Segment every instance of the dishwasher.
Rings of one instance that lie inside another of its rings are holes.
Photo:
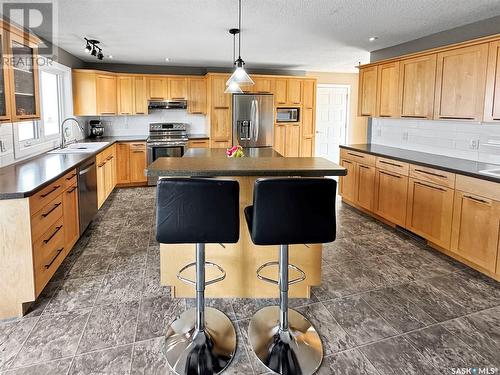
[[[97,202],[97,178],[95,157],[78,167],[78,181],[79,203],[79,216],[80,236],[85,231],[90,223],[97,213],[98,209]]]

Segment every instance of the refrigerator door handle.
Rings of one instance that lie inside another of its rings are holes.
[[[251,102],[250,115],[250,120],[249,129],[248,140],[251,140],[253,137],[255,131],[256,113],[256,102],[255,97],[254,97]]]
[[[260,113],[259,102],[257,98],[255,98],[255,117],[254,134],[254,142],[257,142],[259,134],[260,122]]]

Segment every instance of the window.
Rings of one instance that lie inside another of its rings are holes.
[[[63,119],[69,115],[72,111],[71,104],[71,69],[55,62],[49,64],[39,66],[39,80],[41,119],[25,121],[14,124],[15,158],[18,159],[54,148],[59,144],[60,136],[60,125]]]

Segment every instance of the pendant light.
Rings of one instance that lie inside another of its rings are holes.
[[[240,85],[253,85],[254,83],[253,81],[246,72],[244,68],[245,63],[241,56],[241,0],[238,0],[239,4],[238,9],[238,30],[239,28],[238,37],[238,58],[234,62],[235,68],[236,68],[232,75],[226,83],[229,86],[232,82],[236,82]]]
[[[232,93],[230,94],[237,93],[243,93],[238,83],[235,81],[229,82],[229,80],[226,84],[228,85],[224,93]],[[229,30],[229,33],[233,35],[233,62],[235,59],[235,35],[239,33],[240,31],[241,30],[237,29],[234,28]]]

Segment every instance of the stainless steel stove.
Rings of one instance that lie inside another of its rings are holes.
[[[147,140],[147,149],[148,165],[155,161],[157,159],[163,157],[182,157],[188,140],[187,133],[187,124],[183,123],[151,123],[149,127],[149,136]],[[148,185],[156,185],[158,179],[149,177],[148,180]]]

